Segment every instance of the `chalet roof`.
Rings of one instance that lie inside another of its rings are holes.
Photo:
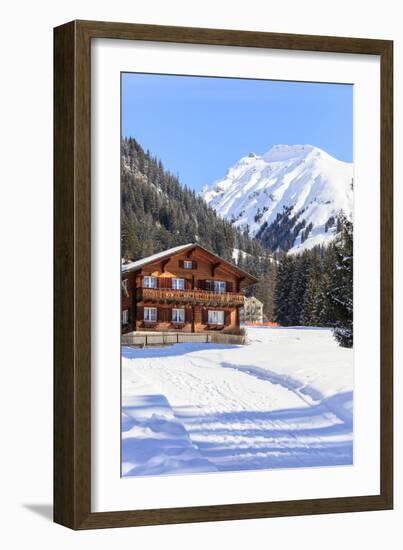
[[[177,246],[149,256],[135,261],[122,264],[122,272],[124,273],[138,270],[147,265],[163,259],[167,257],[172,256],[190,249],[194,248],[194,249],[198,248],[219,261],[250,280],[250,284],[257,282],[257,278],[247,272],[240,269],[235,265],[223,259],[214,253],[198,244],[199,243],[188,243],[188,244]]]
[[[183,251],[192,246],[192,243],[175,247],[166,250],[149,256],[133,262],[130,262],[126,264],[122,264],[122,272],[137,270],[145,265],[152,263],[158,260],[172,255]]]

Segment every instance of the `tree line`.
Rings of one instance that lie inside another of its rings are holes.
[[[337,220],[337,236],[327,247],[319,246],[301,253],[293,255],[282,253],[278,256],[278,262],[273,299],[273,308],[274,318],[281,326],[320,326],[333,328],[334,335],[339,344],[345,347],[352,347],[353,343],[353,224],[341,212]]]

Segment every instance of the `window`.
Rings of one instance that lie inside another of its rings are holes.
[[[152,276],[145,276],[144,279],[144,288],[151,288],[156,289],[157,287],[157,278]]]
[[[207,281],[207,290],[209,290],[218,293],[222,293],[226,292],[226,282],[224,281]]]
[[[183,290],[185,286],[185,282],[184,279],[174,278],[172,280],[172,289],[179,290]]]
[[[184,260],[183,265],[184,269],[192,269],[193,267],[193,262],[188,260]]]
[[[156,322],[157,320],[157,308],[153,307],[145,307],[144,310],[144,321],[151,322]]]
[[[122,315],[122,322],[124,325],[128,324],[129,318],[129,311],[127,310],[123,310]]]
[[[208,324],[223,325],[224,323],[224,311],[219,311],[209,310],[208,313]]]
[[[226,290],[226,282],[224,281],[214,281],[214,291],[220,293],[224,293]]]
[[[184,323],[185,321],[185,310],[183,309],[178,309],[174,308],[173,310],[172,308],[172,322],[175,323]]]

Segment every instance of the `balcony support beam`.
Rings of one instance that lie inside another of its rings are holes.
[[[220,262],[216,263],[215,263],[211,265],[211,269],[212,277],[216,276],[215,275],[215,273],[217,269],[221,264]]]
[[[171,259],[166,259],[161,262],[161,272],[164,273],[165,273],[165,267],[170,260]]]

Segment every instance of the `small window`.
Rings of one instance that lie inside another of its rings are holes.
[[[185,286],[185,282],[184,279],[177,278],[173,278],[172,281],[172,289],[179,290],[183,290]]]
[[[185,321],[185,310],[183,309],[179,309],[173,308],[172,311],[172,322],[175,323],[184,323]]]
[[[144,279],[144,288],[151,288],[156,289],[157,287],[157,278],[152,276],[145,276]]]
[[[219,325],[223,325],[224,323],[224,311],[219,311],[209,310],[208,313],[208,324]]]
[[[193,262],[188,260],[184,260],[183,265],[184,269],[192,269],[193,267]]]
[[[123,310],[122,315],[122,322],[124,325],[128,324],[129,320],[129,311],[127,310]]]
[[[157,320],[157,308],[153,307],[145,307],[144,310],[144,321],[151,322],[156,322]]]

